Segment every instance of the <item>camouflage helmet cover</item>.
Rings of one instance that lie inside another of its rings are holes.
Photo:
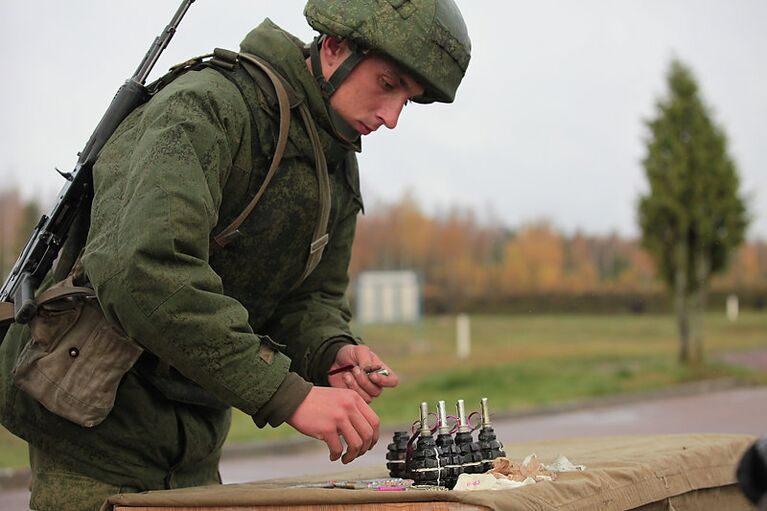
[[[304,13],[310,25],[318,32],[349,40],[364,50],[380,51],[393,59],[415,77],[425,88],[424,94],[413,100],[423,103],[452,101],[469,64],[471,44],[463,18],[458,8],[452,0],[308,0]]]

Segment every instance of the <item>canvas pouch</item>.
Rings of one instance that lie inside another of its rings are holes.
[[[53,413],[84,427],[90,428],[102,422],[112,409],[120,382],[125,373],[132,367],[143,351],[138,344],[109,323],[103,313],[92,288],[74,286],[71,276],[42,293],[38,298],[38,313],[30,322],[31,337],[17,359],[12,375],[14,384]]]

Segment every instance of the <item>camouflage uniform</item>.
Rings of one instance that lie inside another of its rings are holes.
[[[226,76],[213,68],[187,72],[160,91],[150,102],[133,112],[120,126],[102,152],[94,169],[95,196],[83,265],[107,317],[149,351],[122,380],[113,411],[102,424],[87,430],[52,414],[10,384],[9,370],[28,336],[28,328],[14,325],[2,346],[2,420],[9,430],[31,442],[33,469],[37,474],[53,463],[55,472],[68,472],[134,491],[216,483],[220,449],[229,427],[231,405],[253,416],[258,425],[279,425],[291,415],[315,383],[326,383],[325,373],[342,344],[356,343],[348,327],[350,313],[345,296],[348,265],[356,218],[362,206],[354,151],[330,134],[326,108],[305,62],[302,43],[267,20],[245,38],[240,49],[268,60],[306,102],[317,126],[328,164],[332,196],[328,244],[320,264],[302,284],[293,288],[304,270],[317,214],[318,189],[312,149],[301,122],[293,118],[288,146],[281,165],[257,208],[240,228],[241,235],[224,249],[209,254],[209,236],[236,217],[259,187],[274,151],[279,115],[274,99],[247,76]]]
[[[93,509],[99,500],[114,492],[181,487],[219,482],[218,461],[230,419],[230,405],[251,415],[258,426],[283,423],[306,397],[313,384],[327,384],[326,373],[341,346],[358,342],[349,331],[350,311],[345,297],[348,264],[357,214],[362,208],[356,159],[349,141],[360,136],[329,104],[330,96],[369,51],[381,53],[395,61],[425,88],[414,102],[452,102],[469,63],[471,46],[463,19],[452,0],[308,0],[305,12],[308,22],[321,33],[347,40],[351,54],[327,80],[320,67],[321,36],[308,47],[267,20],[244,39],[241,49],[265,59],[288,81],[316,124],[330,175],[331,203],[328,244],[320,264],[299,286],[313,238],[320,194],[312,144],[295,112],[285,156],[260,203],[240,228],[240,235],[224,250],[210,252],[209,237],[231,223],[260,187],[275,150],[279,114],[275,99],[241,70],[222,72],[208,68],[191,70],[174,80],[121,124],[101,153],[94,169],[95,198],[82,264],[108,320],[148,350],[122,380],[113,409],[103,422],[87,430],[54,415],[11,384],[12,366],[30,334],[26,326],[13,325],[0,349],[0,420],[11,431],[29,442],[33,479],[32,507],[40,510]],[[308,56],[314,75],[306,67]]]

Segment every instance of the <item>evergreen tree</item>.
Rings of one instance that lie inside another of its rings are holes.
[[[638,210],[643,244],[655,259],[659,273],[673,294],[679,332],[679,360],[685,363],[699,363],[702,359],[702,314],[705,308],[706,289],[711,275],[724,269],[732,252],[743,240],[748,221],[745,204],[739,193],[739,181],[735,164],[728,154],[726,137],[722,129],[714,124],[707,108],[701,100],[696,82],[690,70],[676,59],[671,65],[667,77],[669,90],[668,96],[657,101],[657,117],[647,122],[650,134],[646,142],[647,152],[643,163],[649,184],[649,193],[640,199]]]

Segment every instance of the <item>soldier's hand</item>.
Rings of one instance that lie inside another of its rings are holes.
[[[345,465],[375,446],[379,436],[379,419],[375,413],[358,394],[350,390],[315,386],[287,421],[295,429],[304,434],[324,441],[329,449],[331,462],[340,459]],[[346,452],[343,453],[342,437],[346,444]]]
[[[338,351],[334,364],[330,368],[330,372],[336,369],[348,366],[353,366],[352,370],[329,375],[328,380],[331,387],[351,389],[356,392],[368,403],[372,402],[373,398],[379,396],[385,387],[395,387],[398,383],[398,376],[388,367],[380,359],[369,347],[360,345],[346,345]],[[373,372],[382,369],[387,369],[388,375],[380,374]]]

